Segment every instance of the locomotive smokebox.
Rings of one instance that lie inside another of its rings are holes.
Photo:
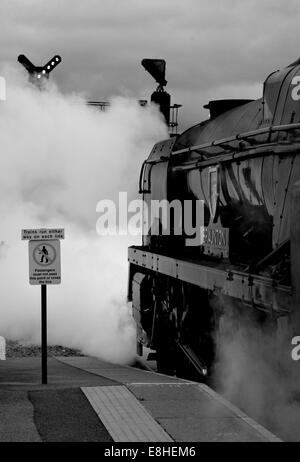
[[[171,98],[170,94],[163,90],[163,89],[159,89],[152,93],[151,98],[151,102],[158,104],[160,111],[163,115],[165,119],[167,125],[169,125],[170,119],[170,112]]]

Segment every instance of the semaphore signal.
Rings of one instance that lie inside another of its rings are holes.
[[[56,55],[43,66],[36,66],[24,55],[22,54],[18,56],[18,62],[23,65],[29,74],[29,81],[35,85],[40,88],[45,84],[45,80],[48,80],[50,72],[63,60],[59,55]]]

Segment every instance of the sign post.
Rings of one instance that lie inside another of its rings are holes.
[[[42,384],[47,384],[47,375],[48,377],[47,370],[47,285],[42,283],[41,288],[41,347],[42,369]]]
[[[22,240],[29,240],[29,283],[32,285],[41,285],[41,355],[42,377],[42,384],[47,384],[47,307],[47,284],[61,284],[60,239],[64,239],[64,229],[28,229],[22,231]]]

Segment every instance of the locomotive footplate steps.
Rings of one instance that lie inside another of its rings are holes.
[[[182,344],[178,341],[176,343],[187,359],[193,366],[199,374],[200,376],[204,376],[204,378],[207,374],[207,368],[204,363],[205,362],[201,361],[193,351],[190,346]]]
[[[31,358],[10,359],[0,362],[0,441],[42,441],[63,442],[88,441],[111,442],[116,441],[136,442],[140,441],[148,442],[247,441],[259,442],[264,441],[280,441],[277,437],[233,406],[205,385],[134,368],[110,363],[92,357],[69,357],[49,358],[48,385],[41,385],[39,380],[40,368],[40,359],[35,357]]]

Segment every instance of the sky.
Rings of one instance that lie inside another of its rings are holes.
[[[18,68],[17,57],[21,52],[38,65],[44,64],[55,54],[61,54],[63,61],[52,73],[51,79],[55,80],[62,92],[80,92],[86,99],[105,101],[116,95],[129,96],[138,99],[149,99],[156,86],[155,82],[139,63],[144,58],[164,58],[167,63],[166,77],[168,82],[167,89],[172,95],[172,103],[183,104],[179,118],[183,129],[206,118],[207,112],[203,107],[209,100],[221,98],[259,98],[262,93],[262,83],[270,72],[286,65],[300,57],[300,0],[77,0],[0,0],[0,69],[9,64]]]

